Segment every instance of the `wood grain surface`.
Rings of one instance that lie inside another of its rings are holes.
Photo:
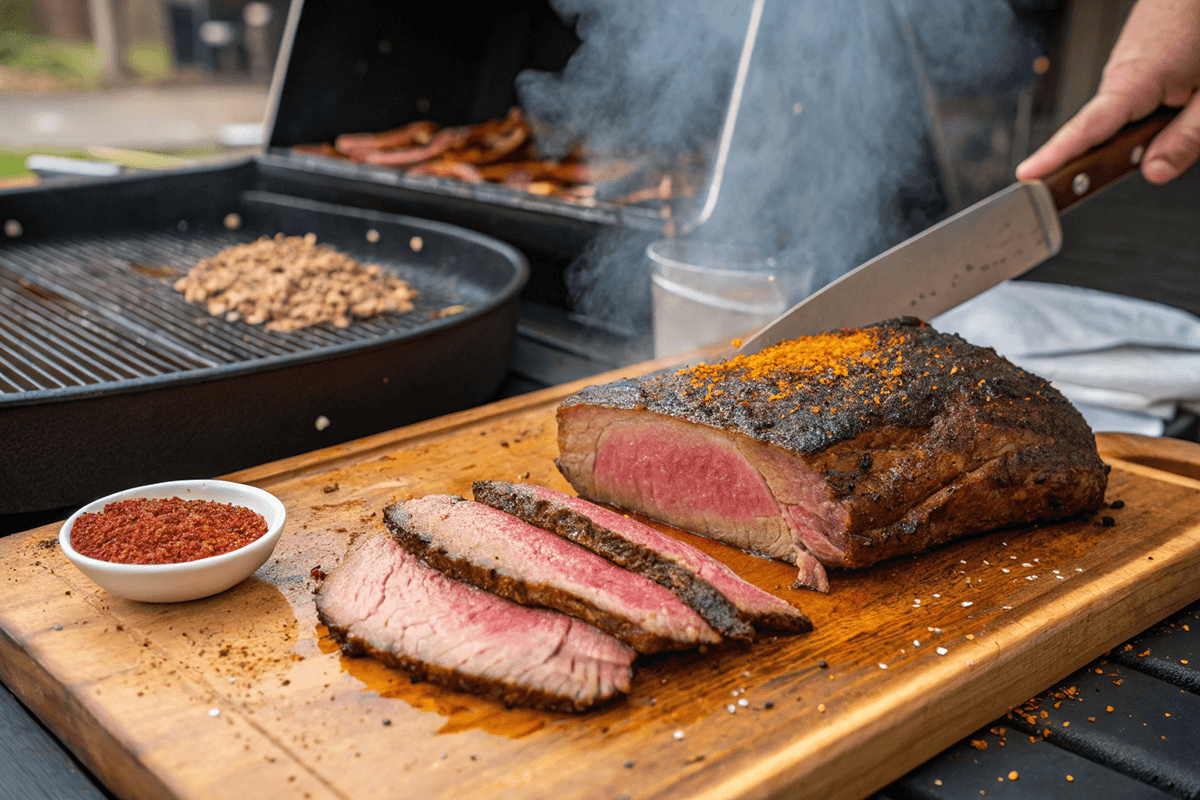
[[[919,557],[888,562],[866,572],[833,574],[828,596],[789,588],[795,568],[750,556],[710,540],[672,531],[730,564],[741,575],[802,608],[817,625],[814,633],[639,660],[630,697],[581,716],[515,709],[418,681],[366,658],[344,657],[316,620],[311,571],[335,566],[353,532],[378,524],[386,502],[440,491],[468,495],[477,478],[523,480],[569,490],[556,471],[554,408],[580,381],[238,473],[233,478],[269,489],[284,501],[290,516],[275,557],[249,580],[213,598],[175,605],[140,604],[111,597],[74,570],[57,549],[55,525],[0,539],[0,677],[121,798],[512,798],[762,798],[779,796],[864,797],[1121,642],[1200,596],[1200,445],[1128,436],[1099,435],[1102,455],[1112,466],[1108,499],[1125,501],[1106,528],[1099,517],[980,536]]]

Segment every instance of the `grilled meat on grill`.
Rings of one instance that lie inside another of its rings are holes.
[[[755,355],[586,389],[564,401],[558,411],[559,468],[581,496],[620,507],[763,554],[799,564],[799,584],[828,589],[824,566],[859,568],[899,555],[921,552],[959,537],[1004,526],[1058,519],[1100,507],[1107,477],[1089,427],[1075,408],[1043,380],[1020,369],[990,349],[979,348],[909,317],[854,330],[846,329],[784,343]]]
[[[465,127],[444,128],[432,137],[426,145],[408,146],[385,149],[363,149],[350,151],[349,155],[353,160],[366,163],[390,166],[411,166],[434,158],[463,145],[468,141],[470,131]]]
[[[664,167],[611,157],[583,164],[583,149],[574,146],[562,159],[540,159],[531,125],[519,108],[513,107],[503,119],[491,119],[481,123],[444,128],[429,120],[416,121],[392,130],[376,133],[354,133],[338,135],[333,143],[293,145],[293,151],[352,160],[356,162],[395,168],[409,174],[451,178],[471,183],[489,182],[521,190],[528,193],[590,203],[598,198],[621,204],[652,203],[657,205],[673,197],[692,193],[689,179],[675,180],[662,173]]]
[[[429,144],[439,127],[436,123],[426,120],[413,122],[396,129],[379,133],[342,134],[336,137],[333,146],[336,150],[346,155],[352,155],[355,151],[380,150],[402,147],[422,146]]]

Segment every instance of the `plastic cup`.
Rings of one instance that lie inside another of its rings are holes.
[[[778,316],[789,307],[787,293],[781,284],[775,262],[755,252],[709,242],[669,239],[650,243],[646,251],[652,267],[651,282],[654,347],[655,357],[674,356],[723,341],[727,343],[753,333]]]

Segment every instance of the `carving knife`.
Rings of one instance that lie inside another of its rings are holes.
[[[749,355],[788,339],[846,327],[858,327],[905,315],[928,320],[1003,281],[1018,276],[1057,253],[1063,244],[1059,214],[1136,170],[1146,145],[1172,119],[1177,109],[1163,109],[1122,129],[1113,138],[1085,153],[1042,180],[1018,182],[936,224],[862,264],[801,301],[741,344],[734,354]]]

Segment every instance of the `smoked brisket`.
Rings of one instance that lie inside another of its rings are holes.
[[[474,499],[577,543],[620,566],[643,575],[672,591],[726,638],[752,639],[754,627],[796,632],[812,630],[811,621],[793,606],[745,581],[724,564],[692,546],[629,517],[582,499],[541,486],[493,481],[476,481],[473,485]]]
[[[785,342],[756,355],[587,388],[564,401],[558,410],[559,469],[580,495],[801,566],[798,584],[828,588],[824,566],[860,568],[891,557],[922,552],[960,537],[1001,527],[1059,519],[1100,507],[1107,479],[1091,430],[1076,409],[1049,384],[996,354],[909,317],[857,329],[847,329]]]
[[[717,644],[722,638],[698,614],[668,590],[573,543],[487,505],[448,495],[433,495],[387,506],[383,520],[398,544],[445,574],[521,604],[552,608],[587,621],[644,653],[689,649],[704,644]]]
[[[581,621],[553,611],[525,607],[454,580],[422,563],[381,530],[355,538],[342,562],[328,574],[315,594],[319,618],[350,654],[366,653],[419,677],[511,704],[563,711],[581,711],[628,692],[636,652],[614,638]]]

